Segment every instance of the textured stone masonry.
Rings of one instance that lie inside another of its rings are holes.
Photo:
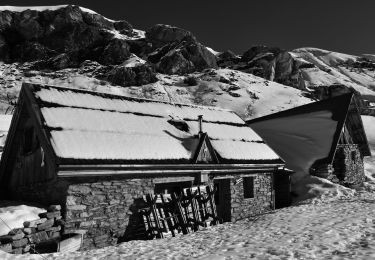
[[[270,173],[268,174],[259,174],[254,177],[254,198],[244,198],[243,183],[243,177],[236,177],[232,179],[231,184],[231,220],[234,221],[246,218],[269,211],[273,209],[272,186],[272,174]]]
[[[339,183],[343,185],[351,187],[360,185],[364,182],[365,178],[363,160],[358,145],[354,144],[342,144],[338,145],[333,165],[334,169],[333,176],[330,176],[330,179],[335,182]]]
[[[154,192],[154,185],[152,179],[123,179],[125,180],[103,181],[99,181],[91,183],[71,184],[68,189],[68,193],[66,205],[66,217],[65,232],[73,232],[76,230],[84,230],[85,232],[82,250],[116,244],[120,241],[123,241],[140,238],[138,230],[142,228],[141,217],[137,210],[143,205],[140,199],[143,195]]]
[[[0,250],[10,253],[17,254],[21,254],[30,252],[33,253],[35,247],[44,242],[59,239],[61,236],[61,206],[57,205],[49,207],[47,212],[39,214],[40,219],[38,219],[31,221],[26,221],[23,223],[24,227],[11,230],[8,234],[4,236],[0,236]]]

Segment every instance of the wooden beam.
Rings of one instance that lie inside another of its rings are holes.
[[[201,170],[196,170],[193,169],[189,170],[106,170],[102,171],[96,170],[83,170],[79,171],[73,170],[68,171],[66,170],[58,172],[58,176],[64,178],[86,177],[105,176],[125,176],[130,178],[135,177],[139,178],[140,177],[144,178],[149,177],[155,177],[176,176],[174,177],[183,176],[194,176],[198,174],[201,174]],[[260,169],[221,169],[211,170],[210,174],[214,175],[219,174],[233,174],[254,172],[258,173],[274,171],[277,170],[274,168],[264,168]]]

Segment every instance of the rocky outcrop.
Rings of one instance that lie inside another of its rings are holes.
[[[163,73],[170,74],[183,74],[190,73],[196,71],[200,71],[207,68],[217,68],[217,59],[215,55],[211,52],[204,46],[195,40],[195,38],[187,36],[180,41],[176,41],[165,45],[152,53],[148,56],[148,60],[156,65],[158,71]]]
[[[218,65],[221,67],[225,67],[253,74],[260,77],[283,84],[295,87],[295,88],[304,89],[302,77],[298,67],[305,65],[305,64],[293,58],[291,54],[288,52],[279,48],[263,46],[255,46],[244,52],[241,58],[230,51],[222,52],[218,57]]]
[[[101,62],[118,64],[125,60],[130,55],[128,47],[125,40],[113,40],[113,34],[107,32],[116,28],[122,31],[128,33],[133,30],[131,25],[125,21],[113,22],[98,14],[84,11],[79,6],[67,6],[56,10],[47,10],[43,11],[29,10],[18,12],[4,11],[0,12],[0,59],[7,62],[45,60],[56,56],[59,60],[61,54],[70,56],[74,56],[82,61],[86,59],[95,59]]]
[[[106,46],[103,51],[100,59],[102,64],[108,65],[113,64],[119,64],[123,62],[129,58],[131,54],[129,50],[129,46],[126,42],[126,41],[114,38]]]
[[[227,67],[232,66],[240,62],[240,57],[230,50],[228,50],[223,52],[218,55],[218,65],[221,67]]]
[[[161,24],[157,24],[146,31],[146,36],[148,40],[152,43],[155,48],[157,48],[169,43],[174,42],[178,42],[188,37],[196,41],[195,37],[192,34],[192,33],[186,30],[168,25]]]
[[[131,67],[124,65],[115,66],[112,70],[108,72],[106,79],[113,84],[125,87],[130,86],[137,86],[152,83],[157,81],[156,73],[155,73],[153,68],[150,65],[145,64],[141,65]]]

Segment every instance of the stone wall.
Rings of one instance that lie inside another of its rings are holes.
[[[142,196],[149,193],[153,193],[154,189],[154,184],[152,179],[124,179],[120,180],[98,180],[87,183],[82,183],[70,184],[67,191],[65,232],[69,232],[77,230],[82,230],[86,231],[84,235],[83,250],[117,244],[119,242],[137,239],[141,239],[143,225],[142,218],[138,213],[138,209],[143,206]]]
[[[244,198],[243,177],[234,177],[231,182],[231,220],[234,221],[249,217],[269,211],[273,209],[274,205],[272,193],[272,173],[262,173],[254,176],[254,198]]]
[[[12,230],[6,236],[0,236],[0,250],[10,253],[16,254],[37,253],[43,253],[45,249],[49,249],[52,244],[55,250],[57,249],[57,241],[59,241],[61,237],[61,232],[63,223],[61,213],[61,205],[53,205],[48,208],[48,212],[39,214],[40,218],[32,221],[25,221],[23,224],[24,227],[16,228]],[[45,248],[47,244],[49,248]]]
[[[333,173],[336,178],[331,179],[336,182],[350,187],[360,185],[364,182],[365,178],[364,171],[363,159],[359,150],[358,145],[354,144],[340,144],[337,148],[336,153],[333,164],[334,169],[334,173]]]
[[[77,232],[84,233],[82,250],[114,245],[120,242],[145,238],[145,229],[142,216],[138,213],[139,209],[145,206],[142,196],[154,192],[156,181],[150,178],[136,179],[129,179],[122,177],[108,177],[59,179],[26,187],[18,187],[18,194],[14,194],[14,198],[31,201],[36,201],[48,205],[52,202],[62,204],[62,212],[65,224],[62,230],[64,234]],[[244,198],[243,183],[243,177],[233,174],[230,177],[230,219],[232,221],[256,215],[273,209],[272,182],[272,173],[251,174],[254,178],[254,198]]]

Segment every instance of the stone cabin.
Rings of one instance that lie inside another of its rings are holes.
[[[273,114],[247,121],[247,124],[263,138],[271,148],[275,150],[286,163],[286,167],[294,171],[296,181],[301,176],[307,173],[321,177],[327,178],[334,182],[339,183],[346,186],[353,187],[361,185],[365,179],[364,170],[363,157],[372,155],[371,154],[354,92],[341,95],[290,109]]]
[[[22,200],[42,203],[46,205],[61,204],[65,223],[64,232],[85,231],[83,249],[112,245],[118,242],[143,238],[137,231],[142,223],[138,211],[138,200],[146,194],[178,191],[185,188],[203,184],[214,184],[217,189],[216,204],[219,217],[226,221],[233,221],[274,209],[274,197],[273,180],[274,174],[283,174],[279,169],[285,165],[277,154],[234,112],[218,108],[168,103],[52,86],[45,86],[25,83],[22,87],[17,106],[13,117],[0,166],[0,199]]]

